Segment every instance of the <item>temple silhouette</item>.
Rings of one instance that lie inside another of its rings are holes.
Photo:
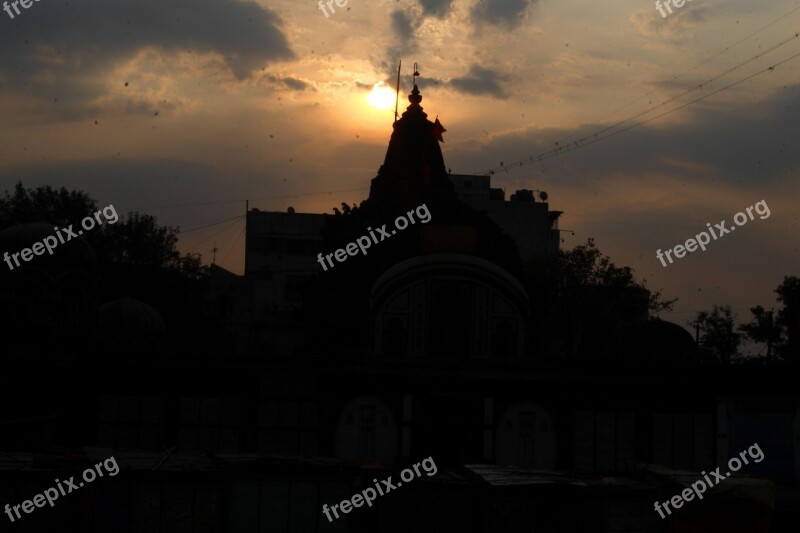
[[[449,173],[440,146],[442,127],[424,112],[420,90],[415,83],[405,112],[394,123],[385,159],[371,183],[368,199],[330,214],[247,210],[244,276],[213,265],[202,293],[189,303],[202,319],[164,320],[170,306],[123,297],[101,302],[96,289],[99,274],[90,245],[76,239],[57,262],[0,273],[0,299],[5,335],[9,354],[4,378],[0,484],[1,501],[15,504],[112,455],[122,470],[113,480],[99,480],[71,498],[23,516],[11,529],[137,532],[203,531],[207,532],[442,531],[506,532],[785,531],[800,522],[797,494],[800,471],[799,395],[792,376],[778,368],[709,367],[700,364],[695,341],[680,325],[648,317],[648,290],[628,287],[584,287],[569,304],[557,301],[543,274],[558,264],[560,210],[550,210],[547,193],[522,188],[509,195],[491,185],[491,176]],[[756,441],[766,458],[727,480],[701,502],[692,502],[665,520],[652,507],[680,492],[679,478],[720,467]],[[437,475],[421,477],[332,523],[322,513],[323,504],[333,505],[429,456],[437,463]],[[424,203],[431,214],[430,222],[415,224],[325,272],[316,257],[334,251]],[[0,245],[15,250],[39,237],[43,228],[27,225],[0,232]]]

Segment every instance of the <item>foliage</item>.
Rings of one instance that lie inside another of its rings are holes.
[[[636,282],[633,269],[627,266],[618,267],[596,247],[593,238],[588,238],[586,245],[580,245],[568,251],[559,250],[559,268],[560,272],[559,281],[562,292],[569,292],[573,287],[593,286],[645,288],[646,278],[641,284]],[[658,290],[650,294],[649,308],[652,316],[663,311],[670,311],[677,299],[667,300],[662,300],[662,291]]]
[[[734,332],[733,321],[733,314],[729,305],[719,306],[715,304],[710,312],[704,311],[698,313],[694,321],[690,322],[691,325],[699,325],[700,333],[700,343],[701,353],[710,361],[728,364],[737,355],[742,335]]]
[[[180,253],[177,247],[178,228],[158,225],[155,217],[134,212],[112,224],[106,223],[83,235],[93,246],[101,262],[146,266],[173,270],[193,279],[200,277],[202,273],[199,256]],[[81,220],[99,210],[95,201],[84,191],[70,191],[65,188],[55,189],[48,185],[27,189],[18,181],[12,192],[6,191],[0,199],[0,230],[19,224],[38,222],[47,222],[60,226],[79,225]]]

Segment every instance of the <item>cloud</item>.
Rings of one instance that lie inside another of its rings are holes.
[[[295,57],[281,28],[283,22],[275,13],[252,2],[203,0],[172,0],[163,2],[91,0],[62,3],[35,3],[36,7],[11,20],[4,21],[0,30],[0,78],[12,89],[24,88],[29,94],[50,99],[56,91],[62,104],[87,103],[105,90],[102,75],[146,49],[169,53],[192,52],[196,54],[217,54],[231,73],[239,80],[247,78],[256,70],[276,61],[289,60]]]
[[[450,11],[452,0],[418,0],[425,16],[433,16],[441,19],[445,17]]]
[[[508,77],[494,71],[486,69],[476,65],[472,65],[468,73],[461,77],[451,79],[449,83],[454,88],[465,93],[475,95],[491,95],[500,98],[505,97],[505,92],[501,86],[501,82],[506,81]]]
[[[404,11],[400,10],[395,10],[391,15],[391,23],[393,31],[398,38],[402,40],[408,40],[412,38],[416,29],[417,21]]]
[[[692,32],[695,26],[708,21],[712,19],[710,9],[706,7],[692,6],[691,10],[680,10],[672,15],[664,18],[655,10],[640,11],[631,15],[629,19],[642,36],[649,37],[657,35],[663,38],[673,40],[683,39]]]
[[[397,9],[390,14],[392,33],[393,33],[391,42],[387,48],[382,60],[377,64],[377,68],[385,74],[385,81],[389,84],[396,74],[397,64],[398,59],[414,53],[418,50],[418,45],[417,41],[414,37],[418,29],[423,18],[410,12]]]
[[[485,22],[497,26],[502,26],[511,29],[516,27],[520,24],[524,17],[525,13],[529,6],[535,4],[537,0],[479,0],[473,7],[471,13],[471,20],[477,25]]]
[[[305,90],[315,90],[313,86],[307,82],[298,78],[290,76],[285,76],[283,77],[271,74],[266,76],[266,79],[273,84],[280,85],[292,90],[302,91]]]

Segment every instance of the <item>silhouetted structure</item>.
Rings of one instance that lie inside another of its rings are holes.
[[[82,531],[624,531],[664,531],[683,520],[661,521],[652,506],[678,492],[670,480],[640,471],[643,463],[657,463],[669,469],[710,470],[758,441],[767,459],[744,470],[774,480],[757,486],[757,492],[776,504],[771,530],[781,531],[798,518],[797,482],[800,471],[800,398],[791,376],[774,369],[699,366],[691,335],[674,324],[648,319],[645,289],[591,288],[580,293],[580,304],[553,318],[561,327],[547,332],[539,322],[550,304],[530,288],[526,265],[552,263],[558,250],[557,212],[522,189],[508,199],[484,176],[449,175],[416,84],[365,202],[341,215],[247,212],[246,271],[241,278],[215,265],[199,300],[185,303],[205,310],[194,330],[217,341],[188,352],[168,321],[149,303],[125,297],[98,303],[91,248],[80,240],[57,260],[0,274],[0,309],[14,357],[5,376],[0,492],[14,504],[112,454],[123,469],[117,478],[94,482],[85,492],[24,517],[19,530],[80,524]],[[377,479],[430,455],[440,469],[436,477],[419,479],[329,525],[321,505],[337,503]],[[738,500],[720,493],[686,507],[697,524],[725,521],[726,530],[762,531],[771,513],[750,494]],[[324,272],[316,256],[332,252],[425,203],[432,217],[428,223],[419,222]],[[0,232],[0,246],[16,250],[41,237],[35,227]]]

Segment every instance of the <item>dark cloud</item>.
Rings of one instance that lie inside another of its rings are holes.
[[[453,0],[418,0],[425,16],[434,16],[438,18],[444,18],[449,12]]]
[[[395,79],[397,68],[397,62],[399,58],[406,57],[418,51],[418,43],[414,36],[423,18],[412,13],[397,9],[390,14],[394,40],[387,49],[383,59],[376,64],[377,68],[385,73],[385,82],[393,87],[394,83],[389,81]]]
[[[536,0],[481,0],[473,6],[471,13],[471,17],[476,26],[482,23],[486,23],[509,28],[514,28],[521,22],[528,7],[536,3]]]
[[[505,92],[500,83],[507,80],[507,76],[501,74],[491,70],[486,69],[476,65],[472,65],[467,75],[457,78],[450,79],[450,85],[454,88],[464,93],[476,95],[491,95],[500,98],[505,97]]]
[[[412,40],[418,22],[405,12],[401,10],[396,10],[391,15],[391,22],[393,31],[398,38],[402,40]]]
[[[281,20],[275,13],[252,2],[201,0],[175,0],[155,2],[140,0],[79,0],[70,2],[37,3],[14,18],[3,17],[0,29],[0,75],[11,88],[23,87],[32,94],[50,99],[57,95],[63,109],[76,102],[86,102],[102,93],[102,85],[97,79],[107,69],[146,48],[168,52],[219,53],[235,78],[243,79],[259,68],[274,61],[292,59],[294,55],[281,29]]]
[[[314,88],[307,82],[291,76],[282,77],[274,75],[268,75],[265,79],[275,84],[281,85],[290,89],[299,91],[308,90],[314,90]]]

